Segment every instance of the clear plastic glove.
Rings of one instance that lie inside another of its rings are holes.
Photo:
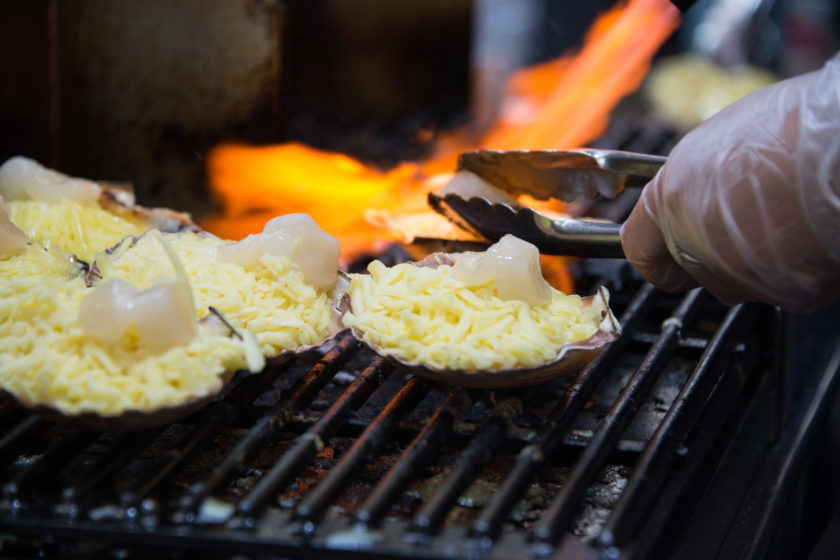
[[[766,87],[732,104],[687,134],[669,155],[666,164],[644,190],[640,200],[621,229],[621,239],[628,261],[647,279],[662,290],[674,292],[702,285],[725,304],[756,300],[770,303],[792,311],[809,311],[840,300],[840,54],[828,62],[823,69]]]

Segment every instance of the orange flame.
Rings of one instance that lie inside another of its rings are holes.
[[[250,233],[262,231],[265,222],[278,215],[288,213],[308,213],[325,230],[340,240],[343,256],[354,256],[366,250],[376,250],[377,243],[383,243],[381,230],[377,230],[366,221],[365,212],[372,208],[401,208],[416,210],[425,207],[425,191],[418,188],[417,168],[411,164],[403,164],[388,172],[380,172],[344,155],[317,150],[297,143],[261,147],[253,147],[231,144],[220,145],[210,154],[208,168],[212,189],[223,201],[224,214],[204,220],[201,225],[212,233],[227,239],[239,239]]]
[[[209,154],[208,170],[211,188],[223,206],[223,214],[202,221],[204,228],[224,238],[237,239],[261,230],[265,222],[279,213],[306,212],[341,242],[344,259],[376,249],[383,241],[383,230],[373,224],[372,214],[381,219],[383,214],[429,213],[425,196],[440,180],[440,174],[451,174],[459,152],[480,147],[499,149],[540,149],[581,147],[605,131],[610,111],[621,98],[637,88],[648,70],[651,58],[679,23],[679,13],[668,0],[628,0],[599,17],[588,32],[582,48],[576,54],[520,71],[511,78],[498,120],[482,139],[470,139],[466,129],[443,136],[436,144],[435,156],[423,162],[405,163],[387,172],[372,169],[347,156],[320,151],[295,143],[262,147],[227,144],[218,147]]]

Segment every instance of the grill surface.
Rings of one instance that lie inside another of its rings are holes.
[[[765,388],[777,357],[766,351],[778,330],[773,310],[753,305],[724,309],[699,289],[680,298],[664,294],[637,280],[625,264],[604,260],[583,266],[583,286],[605,283],[613,292],[612,303],[625,333],[578,374],[533,388],[507,391],[466,390],[414,378],[372,354],[345,333],[324,349],[258,375],[238,378],[224,398],[183,421],[161,430],[133,434],[87,433],[51,424],[4,404],[0,415],[2,486],[0,532],[13,536],[3,546],[17,554],[63,555],[69,550],[122,550],[121,554],[199,550],[212,557],[236,554],[302,557],[391,556],[411,558],[452,557],[518,558],[528,553],[538,556],[645,556],[653,551],[673,551],[706,482],[708,460],[718,462],[749,402],[774,394]]]
[[[623,261],[595,260],[577,264],[581,294],[605,284],[625,332],[580,373],[533,388],[505,391],[467,390],[414,378],[372,354],[345,333],[320,350],[258,375],[236,378],[222,398],[182,422],[140,434],[88,433],[50,424],[0,399],[0,544],[3,556],[105,558],[188,557],[199,552],[206,557],[375,558],[670,558],[795,557],[813,522],[788,503],[812,454],[817,433],[840,376],[840,323],[831,309],[820,317],[790,317],[762,305],[723,308],[701,290],[677,297],[661,293],[641,281]],[[677,135],[618,118],[599,147],[665,154]],[[619,221],[633,205],[635,193],[627,191],[607,206],[583,209],[584,213]]]

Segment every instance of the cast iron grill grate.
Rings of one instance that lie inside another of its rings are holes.
[[[238,378],[224,397],[193,416],[162,429],[133,434],[89,433],[53,425],[4,405],[0,417],[0,533],[15,535],[6,550],[24,549],[36,540],[39,555],[60,555],[85,544],[137,554],[199,551],[208,556],[365,557],[458,557],[519,558],[525,555],[642,554],[662,545],[702,483],[704,463],[726,436],[726,426],[769,365],[762,341],[772,334],[772,321],[755,321],[768,309],[751,305],[725,309],[699,289],[680,297],[663,294],[638,280],[624,262],[601,261],[583,265],[583,286],[604,283],[612,290],[612,305],[625,329],[623,335],[577,375],[529,389],[482,391],[447,386],[412,377],[367,350],[345,333],[324,349],[258,375]]]
[[[825,338],[813,337],[814,327],[763,306],[722,307],[701,290],[677,297],[656,291],[621,261],[591,260],[577,264],[582,294],[603,283],[612,291],[611,305],[624,326],[623,336],[578,374],[533,388],[507,391],[473,391],[415,379],[377,357],[345,333],[321,350],[256,376],[238,377],[221,400],[176,424],[142,433],[86,433],[48,423],[0,399],[0,544],[4,556],[70,558],[225,557],[344,558],[729,558],[769,549],[794,483],[840,375],[840,353],[825,365],[814,357],[840,337],[835,327]],[[598,147],[667,154],[679,133],[637,116],[614,119]],[[582,213],[619,221],[626,216],[639,193],[627,190],[616,200],[582,209]],[[793,541],[801,531],[785,520]]]

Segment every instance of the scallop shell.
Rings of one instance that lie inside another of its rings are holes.
[[[42,403],[36,404],[26,403],[11,392],[0,387],[0,395],[7,395],[20,406],[36,413],[51,421],[89,430],[137,431],[165,425],[192,414],[217,398],[234,377],[235,371],[228,371],[221,375],[222,382],[218,391],[188,400],[179,405],[162,407],[152,410],[128,409],[117,415],[105,416],[92,412],[69,414],[51,405]],[[191,231],[202,235],[213,236],[202,230],[194,223],[189,214],[165,208],[152,208],[138,205],[131,185],[98,182],[102,189],[98,202],[101,207],[116,215],[141,221],[149,227],[168,233]],[[349,286],[347,278],[340,275],[330,299],[331,317],[330,330],[322,340],[314,344],[284,351],[277,355],[265,358],[267,366],[275,366],[292,360],[299,356],[323,345],[346,328],[342,325],[340,305]],[[83,268],[88,286],[92,285],[98,273],[94,264],[78,261]],[[128,236],[107,250],[111,250],[123,243],[136,241],[136,236]]]
[[[351,330],[354,336],[377,353],[397,366],[413,374],[433,380],[466,387],[498,389],[531,386],[573,373],[584,366],[603,350],[606,345],[617,338],[621,332],[620,324],[609,307],[609,291],[602,285],[594,295],[582,298],[584,307],[598,306],[601,310],[601,319],[598,330],[589,338],[576,342],[563,345],[557,351],[553,360],[543,365],[516,369],[470,371],[440,369],[423,364],[404,361],[366,339],[363,333],[354,328]],[[434,268],[445,264],[450,265],[456,263],[459,253],[435,253],[414,264],[418,266]],[[345,311],[350,309],[349,296],[343,304]]]
[[[211,403],[221,395],[235,375],[236,371],[228,371],[221,374],[222,382],[218,390],[210,394],[188,400],[179,405],[162,407],[152,410],[128,409],[119,414],[106,416],[91,412],[69,414],[47,404],[31,404],[24,402],[11,392],[0,388],[0,395],[7,395],[19,406],[36,413],[51,422],[84,430],[97,431],[134,432],[164,426],[189,416]],[[330,330],[324,338],[317,343],[300,347],[266,358],[266,367],[281,365],[324,345],[345,329],[341,319],[344,309],[343,305],[349,285],[349,279],[340,272],[336,285],[331,292],[329,305],[331,310]]]

